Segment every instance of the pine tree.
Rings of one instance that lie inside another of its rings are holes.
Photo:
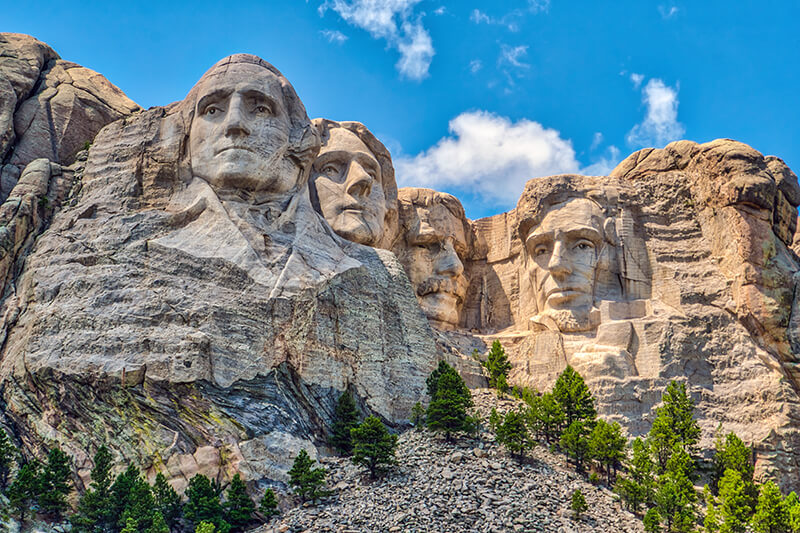
[[[793,490],[784,500],[784,505],[788,514],[788,521],[791,533],[800,533],[800,499]]]
[[[497,377],[495,384],[495,387],[497,391],[498,398],[503,398],[505,394],[509,391],[509,386],[505,375],[502,374]]]
[[[241,479],[240,475],[237,472],[232,479],[227,492],[227,496],[225,506],[225,520],[230,524],[232,532],[236,532],[243,531],[252,520],[252,515],[255,511],[255,504],[247,493],[245,484]]]
[[[342,455],[348,456],[352,454],[352,446],[350,430],[358,425],[360,416],[350,392],[346,391],[340,395],[335,411],[331,434],[329,441],[332,446]]]
[[[720,529],[719,514],[717,508],[718,503],[714,497],[709,485],[704,485],[704,497],[706,504],[706,512],[703,523],[705,533],[718,533]]]
[[[630,511],[638,513],[642,505],[647,506],[653,503],[654,495],[654,466],[647,447],[640,437],[632,441],[632,456],[627,465],[627,476],[621,476],[614,489],[621,497]]]
[[[527,427],[525,423],[525,416],[521,411],[515,410],[509,410],[505,415],[502,422],[497,426],[496,433],[496,438],[497,442],[505,447],[510,452],[512,456],[521,459],[527,450],[531,448],[536,444],[531,438]]]
[[[621,461],[625,456],[626,439],[623,437],[620,425],[617,423],[610,424],[600,418],[592,430],[589,436],[589,455],[600,464],[607,474],[607,484],[611,487],[612,479],[612,473],[616,477],[616,470]]]
[[[207,522],[213,525],[216,531],[223,533],[228,533],[230,526],[224,519],[224,510],[217,491],[208,477],[198,474],[192,477],[186,490],[186,496],[187,500],[183,510],[185,518],[197,526],[203,522]]]
[[[328,492],[322,489],[324,485],[327,472],[325,468],[311,468],[316,461],[310,458],[306,451],[303,448],[295,459],[292,467],[288,473],[290,477],[290,484],[294,489],[295,493],[299,495],[303,501],[310,501],[314,502],[319,498],[328,494]]]
[[[171,528],[175,526],[181,514],[181,502],[180,497],[177,493],[168,483],[164,475],[159,472],[156,477],[152,489],[155,504],[155,508],[162,516],[167,525]]]
[[[661,525],[661,518],[657,509],[655,508],[651,508],[646,513],[643,520],[643,524],[645,532],[650,533],[659,533],[661,530],[660,523]]]
[[[145,479],[139,476],[133,482],[128,493],[127,500],[119,521],[120,525],[127,524],[129,519],[133,519],[136,522],[138,531],[146,532],[152,526],[153,516],[155,509],[155,502],[153,497],[151,488]]]
[[[450,366],[442,362],[437,369],[428,379],[429,390],[433,390],[434,394],[427,410],[427,426],[434,431],[443,431],[448,442],[452,442],[452,433],[468,431],[473,427],[473,422],[467,414],[467,409],[473,407],[473,401],[469,390],[460,375]],[[432,385],[431,378],[438,376],[437,380]]]
[[[77,513],[71,517],[72,527],[78,531],[103,533],[111,530],[116,524],[114,517],[114,508],[111,491],[111,475],[112,457],[107,447],[103,444],[94,455],[94,466],[90,474],[91,478],[90,488],[80,497]]]
[[[648,437],[648,443],[655,460],[657,475],[663,473],[676,445],[687,451],[691,457],[696,454],[696,445],[699,439],[700,429],[693,417],[694,403],[686,392],[685,384],[671,381],[662,397],[663,404],[656,409],[656,415]]]
[[[370,471],[370,476],[374,479],[379,471],[386,466],[395,464],[395,455],[398,439],[397,435],[390,434],[380,419],[374,416],[370,416],[361,424],[351,430],[353,446],[353,463],[366,467]]]
[[[170,529],[163,515],[160,511],[154,511],[152,519],[152,524],[148,530],[146,530],[146,533],[169,533]]]
[[[674,449],[667,463],[664,474],[659,477],[657,488],[654,499],[661,519],[667,526],[667,531],[684,532],[694,529],[697,513],[696,505],[697,497],[690,477],[694,469],[694,461],[682,447],[676,444]]]
[[[589,456],[590,451],[588,438],[589,432],[585,423],[575,419],[563,433],[560,440],[560,447],[572,461],[579,472],[584,472],[585,463]]]
[[[420,402],[416,402],[412,409],[411,417],[411,421],[415,428],[419,429],[425,421],[425,409]]]
[[[139,526],[136,520],[132,518],[127,518],[124,523],[124,527],[120,531],[120,533],[138,533],[139,529]]]
[[[280,514],[277,497],[273,489],[271,488],[267,488],[260,502],[259,508],[259,512],[268,520]]]
[[[555,401],[559,404],[565,415],[565,424],[568,428],[575,421],[585,422],[592,426],[597,414],[594,403],[594,399],[583,379],[569,364],[555,382],[552,393]]]
[[[500,388],[501,382],[500,380],[502,375],[502,384],[505,384],[505,388],[508,387],[507,382],[508,374],[511,368],[511,365],[500,342],[496,339],[492,345],[490,350],[487,356],[487,360],[483,363],[489,374],[489,387],[496,388],[501,392],[506,392]]]
[[[113,527],[119,525],[125,525],[125,521],[121,518],[128,504],[130,493],[140,476],[140,470],[131,463],[125,471],[117,475],[110,489],[111,495],[111,506],[112,510],[111,514]]]
[[[760,533],[788,533],[790,531],[790,522],[789,513],[779,487],[771,480],[760,486],[760,489],[755,512],[752,519],[752,527],[755,532]]]
[[[575,489],[572,494],[571,497],[570,509],[574,512],[576,519],[580,519],[581,515],[588,510],[588,507],[585,498],[580,489]]]
[[[530,396],[526,402],[529,406],[526,417],[529,426],[532,432],[536,433],[540,438],[550,444],[557,442],[563,429],[566,418],[563,410],[560,405],[555,399],[552,393],[545,393],[540,396]]]
[[[438,386],[438,381],[442,374],[447,373],[454,369],[444,361],[440,361],[436,369],[433,370],[426,380],[427,392],[432,399],[436,394]]]
[[[195,527],[195,533],[215,533],[216,531],[215,524],[207,521],[202,521]]]
[[[37,495],[40,511],[59,519],[64,511],[68,509],[66,498],[70,491],[72,469],[70,457],[58,448],[53,448],[49,450],[47,462],[41,470],[37,480]]]
[[[16,460],[17,451],[7,434],[1,427],[0,430],[0,491],[5,491],[8,487],[9,475],[10,475],[12,463]]]
[[[35,460],[21,465],[16,474],[15,478],[9,487],[7,494],[11,508],[16,512],[21,524],[24,524],[27,516],[27,511],[31,509],[36,500],[38,486],[37,481],[39,473],[39,465]]]
[[[719,433],[715,440],[715,448],[713,472],[710,486],[714,494],[718,494],[718,484],[727,469],[735,470],[739,473],[754,504],[758,497],[757,490],[753,482],[754,466],[752,459],[752,451],[738,436],[731,432],[723,437]]]
[[[739,472],[728,469],[719,482],[719,504],[718,509],[720,521],[720,530],[725,533],[743,533],[746,529],[753,512],[749,495],[747,493],[746,486]]]

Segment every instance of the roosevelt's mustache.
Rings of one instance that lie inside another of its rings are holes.
[[[463,299],[463,294],[465,290],[465,284],[460,276],[459,278],[430,278],[419,284],[416,290],[418,296],[422,297],[428,294],[441,292],[455,295],[459,300]]]

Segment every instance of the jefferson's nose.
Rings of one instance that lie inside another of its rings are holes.
[[[223,124],[225,135],[234,136],[240,135],[245,136],[250,135],[251,131],[247,124],[245,114],[244,103],[238,95],[234,95],[231,99]]]
[[[551,275],[557,276],[566,276],[572,273],[572,265],[570,260],[564,256],[567,251],[566,248],[562,242],[556,239],[552,254],[548,263],[547,268],[550,271]]]
[[[373,179],[357,161],[352,161],[349,166],[345,181],[347,194],[356,197],[365,197],[370,195]]]
[[[443,247],[440,253],[438,254],[434,268],[435,273],[441,275],[454,278],[462,274],[464,270],[463,264],[459,258],[452,244],[449,240],[443,243]]]

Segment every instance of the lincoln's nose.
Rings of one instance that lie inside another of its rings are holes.
[[[554,244],[554,248],[547,266],[548,271],[555,277],[565,277],[572,273],[572,266],[571,262],[565,255],[567,251],[566,248],[561,241],[556,240]]]

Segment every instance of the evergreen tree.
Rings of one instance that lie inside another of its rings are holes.
[[[643,520],[643,524],[645,532],[650,533],[659,533],[661,530],[660,523],[661,525],[661,518],[657,509],[658,508],[651,508],[646,513]]]
[[[125,525],[121,528],[120,533],[138,533],[139,529],[139,526],[136,520],[132,518],[127,518],[125,521]]]
[[[616,470],[621,461],[625,456],[626,439],[622,435],[620,424],[616,423],[610,424],[600,418],[592,430],[589,436],[589,455],[600,464],[607,474],[607,483],[610,488],[612,481],[612,473],[616,477]]]
[[[576,519],[580,519],[581,516],[588,508],[585,498],[580,489],[575,489],[571,495],[571,499],[570,508],[575,514]]]
[[[535,442],[531,438],[528,429],[525,423],[525,416],[522,411],[514,410],[509,410],[505,415],[502,422],[497,426],[496,433],[496,438],[497,442],[505,447],[510,452],[512,456],[519,459],[523,457],[526,451],[534,446]]]
[[[245,484],[241,479],[240,475],[237,472],[232,479],[227,492],[227,496],[225,506],[225,520],[230,524],[232,532],[244,531],[246,527],[252,520],[252,515],[255,511],[255,504],[247,493]]]
[[[351,430],[353,446],[353,463],[366,467],[370,471],[370,476],[374,479],[379,471],[386,466],[395,464],[395,455],[398,439],[397,435],[390,434],[380,419],[374,416],[370,416],[361,424]]]
[[[717,503],[711,490],[709,485],[704,485],[704,498],[706,502],[706,513],[703,524],[705,533],[718,533],[720,529],[719,516],[717,509]]]
[[[711,487],[713,493],[718,495],[718,484],[727,469],[738,471],[747,488],[754,500],[758,497],[753,483],[754,465],[752,459],[752,450],[733,432],[726,434],[724,438],[719,433],[715,440],[715,449]]]
[[[181,514],[181,502],[180,497],[177,493],[168,483],[164,475],[159,472],[156,477],[152,489],[155,504],[155,508],[162,516],[167,525],[171,528],[175,526]]]
[[[425,409],[420,402],[416,402],[412,409],[411,417],[411,421],[415,428],[420,428],[425,421]]]
[[[216,533],[216,528],[214,523],[206,521],[202,521],[195,527],[195,533]]]
[[[145,533],[169,533],[170,529],[163,515],[160,511],[155,511],[153,514],[151,527]]]
[[[552,393],[555,400],[560,406],[565,416],[565,424],[568,428],[575,421],[585,422],[591,426],[597,414],[594,403],[594,399],[583,379],[571,366],[567,366],[557,379],[554,385]]]
[[[114,508],[111,491],[111,477],[112,457],[107,447],[103,444],[94,455],[94,466],[90,475],[91,479],[90,488],[80,497],[77,513],[70,518],[72,525],[77,531],[103,533],[110,531],[116,524],[114,517]]]
[[[505,393],[509,392],[509,387],[506,376],[501,374],[497,379],[495,386],[497,393],[498,398],[503,398]]]
[[[438,381],[442,374],[453,371],[452,367],[444,361],[440,361],[436,369],[433,370],[426,380],[427,392],[432,399],[436,394],[438,386]]]
[[[696,447],[700,434],[699,426],[693,417],[694,402],[688,395],[684,384],[672,380],[667,387],[662,397],[662,405],[656,409],[656,415],[648,439],[656,461],[658,474],[662,474],[676,444],[693,456],[696,452]]]
[[[692,531],[695,524],[697,512],[696,506],[697,496],[690,478],[694,468],[694,461],[682,447],[676,444],[674,449],[667,463],[664,474],[659,477],[654,499],[661,519],[667,525],[667,531],[683,532]]]
[[[654,495],[654,466],[647,447],[640,437],[632,441],[632,456],[627,465],[627,476],[621,477],[614,490],[621,496],[627,508],[633,512],[638,513],[642,505],[648,506],[653,503]]]
[[[273,489],[271,488],[267,488],[260,502],[259,508],[259,512],[268,520],[280,514],[277,497]]]
[[[185,518],[198,527],[202,522],[207,522],[213,525],[216,531],[223,533],[228,533],[230,526],[224,519],[224,510],[217,492],[210,479],[203,475],[198,474],[191,478],[185,494],[187,499],[183,510]]]
[[[328,492],[322,489],[327,472],[325,468],[311,468],[316,461],[310,458],[305,450],[301,450],[295,459],[292,467],[288,473],[290,477],[290,484],[294,489],[295,493],[299,495],[304,502],[310,500],[313,502],[319,498],[328,494]]]
[[[486,360],[483,364],[489,374],[489,387],[496,388],[502,392],[506,391],[501,389],[501,379],[507,390],[507,382],[508,374],[511,368],[511,365],[500,342],[497,340],[494,340]]]
[[[724,533],[744,533],[750,520],[753,511],[749,495],[747,493],[746,486],[739,472],[728,469],[719,482],[719,504],[718,508],[720,524],[720,531]]]
[[[127,506],[131,490],[140,478],[140,470],[132,464],[123,472],[118,474],[110,488],[111,496],[111,509],[112,527],[119,525],[125,525],[126,521],[122,517],[124,511]]]
[[[331,434],[329,441],[332,446],[342,455],[348,456],[352,454],[352,446],[350,430],[358,425],[359,421],[359,412],[351,395],[347,390],[340,395],[335,411]]]
[[[8,487],[8,482],[12,464],[15,460],[17,455],[17,451],[7,434],[1,427],[0,430],[0,491],[5,491]]]
[[[429,390],[434,390],[434,394],[427,410],[427,424],[430,429],[444,432],[447,440],[452,443],[452,433],[468,431],[475,425],[467,414],[467,409],[473,407],[473,401],[469,390],[460,375],[450,366],[442,361],[437,369],[428,379]],[[431,379],[435,373],[439,376],[431,388]]]
[[[755,532],[760,533],[788,533],[791,531],[789,513],[779,488],[772,480],[760,485],[760,489],[755,512],[752,519],[752,527]]]
[[[63,512],[69,508],[66,499],[71,490],[71,476],[72,470],[70,457],[58,448],[53,448],[49,450],[47,462],[41,470],[37,480],[37,498],[41,512],[53,516],[59,520]]]
[[[136,522],[138,531],[145,532],[152,526],[155,503],[151,488],[144,478],[139,475],[133,482],[128,493],[128,497],[120,518],[119,524],[127,526],[128,520],[132,519]]]
[[[800,533],[800,499],[793,490],[784,500],[784,505],[787,511],[788,517],[788,521],[791,533]]]
[[[572,461],[579,472],[584,472],[585,464],[590,452],[588,439],[589,433],[585,422],[574,420],[563,433],[560,440],[560,447]]]
[[[21,524],[24,524],[27,516],[27,511],[31,510],[36,500],[38,485],[37,480],[39,473],[39,465],[35,460],[28,463],[22,464],[17,471],[15,478],[9,487],[7,494],[11,508],[14,510]]]
[[[538,435],[540,439],[545,441],[549,444],[556,443],[560,437],[566,418],[563,410],[561,406],[555,399],[552,393],[545,393],[540,396],[533,396],[532,394],[526,402],[529,406],[526,417],[531,431]]]

